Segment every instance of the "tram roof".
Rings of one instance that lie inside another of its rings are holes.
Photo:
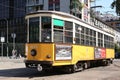
[[[95,25],[92,25],[88,23],[77,17],[75,17],[75,16],[68,13],[66,13],[58,11],[50,11],[44,10],[41,10],[33,12],[27,14],[28,16],[31,15],[39,14],[43,13],[48,14],[54,14],[64,16],[70,17],[82,22],[91,26],[94,26],[95,28]],[[106,25],[115,30],[112,26],[104,22],[97,18],[94,18],[97,20]],[[97,26],[96,28],[98,28]]]
[[[77,17],[75,17],[75,16],[68,13],[66,13],[58,11],[50,11],[40,10],[38,11],[32,12],[27,14],[28,16],[31,15],[42,13],[49,14],[54,14],[63,16],[67,16],[81,21],[85,23],[86,23],[86,22]]]

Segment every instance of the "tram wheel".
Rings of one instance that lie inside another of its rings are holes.
[[[87,69],[88,67],[88,65],[86,61],[84,64],[84,69]]]

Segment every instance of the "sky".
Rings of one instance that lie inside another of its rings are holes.
[[[108,14],[109,13],[116,15],[115,10],[116,9],[111,9],[111,3],[115,0],[96,0],[96,3],[91,3],[93,4],[91,5],[94,6],[96,5],[95,4],[97,5],[95,6],[103,6],[102,8],[96,8],[96,11],[100,11],[102,13],[106,13],[108,10]]]

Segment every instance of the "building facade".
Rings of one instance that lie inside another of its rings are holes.
[[[120,17],[118,16],[114,16],[113,14],[107,13],[111,11],[108,11],[104,14],[100,13],[100,11],[93,11],[94,15],[94,17],[98,19],[98,20],[91,18],[90,23],[92,24],[90,25],[95,25],[99,27],[102,26],[100,27],[107,31],[109,32],[109,31],[113,32],[115,36],[114,38],[114,42],[120,47]],[[103,25],[99,22],[102,21],[102,23],[107,24],[105,25],[109,25],[107,26]],[[112,30],[110,29],[109,26],[114,29],[114,31],[110,31]],[[101,21],[98,21],[99,20]]]
[[[1,16],[0,14],[0,19],[7,18],[14,18],[21,17],[25,16],[25,11],[26,13],[25,8],[26,4],[25,0],[0,0],[0,12]]]
[[[87,22],[89,22],[90,16],[88,12],[90,8],[90,0],[26,0],[26,12],[28,13],[40,10],[46,10],[59,11],[71,14],[78,17]]]
[[[119,16],[115,16],[112,14],[106,12],[105,14],[100,13],[100,11],[96,11],[98,12],[93,12],[95,13],[95,17],[99,18],[100,20],[104,21],[108,24],[112,26],[113,28],[118,29],[120,30],[120,17]]]
[[[25,17],[24,19],[26,12],[25,10],[26,6],[26,1],[24,0],[0,0],[0,37],[4,37],[5,39],[4,46],[3,44],[4,49],[4,53],[3,56],[9,56],[13,55],[11,54],[13,47],[13,39],[12,34],[15,34],[15,40],[14,38],[15,42],[16,48],[17,49],[21,51],[24,51],[22,50],[21,50],[19,46],[26,42],[27,28],[25,26]]]

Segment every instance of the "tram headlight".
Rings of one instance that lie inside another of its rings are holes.
[[[33,50],[32,48],[31,53],[32,56],[36,56],[37,52],[34,48]]]
[[[49,54],[45,57],[49,59],[50,58],[52,57],[50,56]]]

